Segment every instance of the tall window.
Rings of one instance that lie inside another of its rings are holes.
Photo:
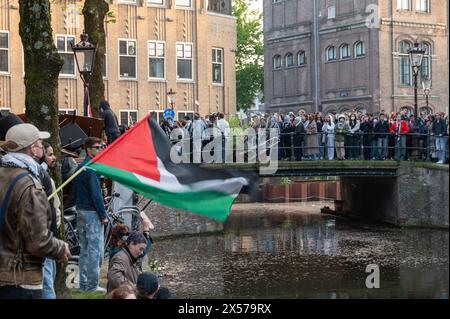
[[[192,57],[193,59],[192,50],[192,43],[176,43],[177,53],[177,80],[193,80],[192,73]]]
[[[7,32],[2,31],[1,33],[0,31],[0,74],[3,73],[9,74],[9,33]]]
[[[213,83],[220,84],[222,84],[223,79],[222,75],[223,71],[223,50],[218,48],[213,48],[212,51],[212,73]]]
[[[58,52],[63,59],[64,60],[64,64],[60,72],[60,75],[70,76],[74,76],[76,71],[75,68],[75,58],[74,54],[72,50],[71,44],[75,44],[75,36],[63,35],[57,35],[57,46]]]
[[[164,119],[163,112],[165,111],[159,110],[151,110],[150,109],[149,114],[152,114],[151,118],[153,118],[158,124]]]
[[[165,43],[157,41],[149,41],[148,44],[149,71],[149,78],[158,79],[165,79]]]
[[[282,60],[280,55],[275,55],[273,58],[273,69],[280,69],[282,66]]]
[[[397,0],[397,8],[400,10],[411,10],[411,0]]]
[[[120,125],[125,125],[129,127],[137,122],[138,117],[138,113],[137,110],[120,110]]]
[[[292,67],[294,64],[294,57],[292,53],[287,53],[285,57],[285,61],[286,67]]]
[[[177,114],[178,112],[177,116],[178,114],[178,119],[179,121],[183,119],[185,118],[183,117],[189,116],[191,120],[193,120],[194,112],[192,111],[178,111]]]
[[[326,53],[327,51],[327,61],[332,61],[336,60],[336,50],[334,46],[330,46],[332,47],[328,47]]]
[[[191,6],[191,0],[176,0],[176,6],[192,7]]]
[[[328,19],[332,19],[335,18],[335,6],[332,6],[328,7]]]
[[[340,48],[340,57],[341,59],[345,59],[350,58],[350,54],[349,45],[347,44],[343,44]]]
[[[421,83],[423,79],[427,78],[427,77],[431,79],[431,51],[430,47],[431,48],[430,44],[429,44],[425,42],[421,43],[422,48],[425,52],[423,57],[418,80],[418,83]]]
[[[306,60],[306,56],[305,51],[302,51],[298,52],[298,65],[300,66],[302,65],[306,65],[307,61]]]
[[[419,11],[426,12],[430,12],[430,1],[428,0],[416,0],[416,10]]]
[[[119,73],[121,79],[136,79],[136,63],[137,55],[136,44],[136,40],[128,40],[119,40]]]
[[[136,4],[136,0],[119,0],[118,3],[121,4]]]
[[[399,44],[399,54],[400,58],[399,63],[399,80],[401,85],[411,85],[411,68],[408,51],[411,47],[411,43],[407,41],[401,41]]]
[[[355,56],[360,57],[365,55],[365,47],[364,42],[360,41],[359,41],[354,44],[355,49]]]

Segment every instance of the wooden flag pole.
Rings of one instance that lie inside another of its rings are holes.
[[[59,192],[68,184],[80,174],[86,169],[86,166],[83,166],[77,171],[69,178],[60,186],[48,197],[48,200],[50,200]]]

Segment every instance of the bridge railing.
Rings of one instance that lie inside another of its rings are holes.
[[[225,160],[225,153],[232,148],[233,161],[239,156],[243,156],[246,162],[258,161],[261,148],[253,153],[249,144],[259,146],[263,145],[266,149],[266,153],[268,157],[276,144],[278,150],[277,159],[294,161],[327,159],[332,160],[341,159],[336,155],[338,149],[344,150],[344,159],[351,160],[400,160],[433,161],[439,160],[448,161],[449,155],[449,141],[448,136],[436,136],[432,134],[410,133],[398,135],[389,133],[361,132],[341,134],[328,134],[321,132],[311,134],[307,133],[287,132],[274,135],[266,134],[264,141],[259,141],[259,136],[235,135],[228,137],[223,135],[218,137],[211,136],[206,140],[202,140],[201,153],[209,152],[213,157],[216,151],[210,147],[206,152],[205,145],[214,142],[214,138],[221,138],[222,152],[222,159]],[[185,149],[179,147],[179,153],[187,155],[192,159],[194,151],[192,137],[181,137],[170,141],[174,144],[190,143],[190,147]],[[336,141],[341,141],[344,145],[337,145]],[[245,141],[239,144],[237,140]]]

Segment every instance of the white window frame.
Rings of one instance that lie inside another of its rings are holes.
[[[10,45],[11,41],[10,40],[10,32],[7,30],[0,30],[0,33],[4,33],[7,34],[8,42],[8,47],[6,48],[0,48],[0,50],[5,51],[7,51],[8,66],[8,70],[6,71],[0,71],[0,74],[3,75],[10,75],[11,67],[11,62]]]
[[[412,6],[411,5],[411,0],[397,0],[397,9],[400,10],[410,11]]]
[[[326,61],[328,62],[332,62],[337,60],[336,47],[334,46],[329,46],[328,48],[327,46],[326,53]],[[330,50],[333,49],[334,51],[333,58],[330,58]]]
[[[194,50],[193,43],[187,42],[176,42],[175,46],[176,58],[176,81],[179,82],[194,82],[194,58],[193,53],[194,55],[193,48]],[[178,75],[178,60],[191,60],[191,78],[179,78]],[[186,45],[190,45],[191,47],[191,55],[190,59],[185,57],[187,51],[186,50]],[[183,57],[178,57],[178,45],[183,45]]]
[[[137,69],[138,61],[138,52],[137,39],[121,38],[119,38],[118,41],[118,68],[118,72],[119,80],[137,80],[138,76],[138,67]],[[122,77],[121,74],[120,67],[121,69],[120,59],[122,56],[125,57],[135,57],[135,77]],[[127,55],[121,55],[120,52],[120,42],[122,41],[126,41],[127,43]],[[128,42],[135,42],[135,51],[136,51],[134,55],[129,55],[128,53],[128,49],[129,47]]]
[[[147,40],[147,52],[148,70],[147,74],[148,78],[148,80],[157,81],[165,81],[167,76],[166,59],[166,42],[164,41],[149,40],[148,42]],[[151,43],[155,43],[155,54],[158,50],[157,48],[158,44],[163,44],[164,48],[164,50],[163,48],[164,53],[163,57],[158,57],[157,54],[152,58],[162,59],[161,58],[164,60],[164,77],[151,77],[150,74],[150,60],[151,56],[150,55],[150,45]]]
[[[300,50],[297,54],[297,66],[303,66],[307,64],[307,60],[306,53],[304,50]],[[301,58],[301,56],[304,56],[304,63],[302,63]]]
[[[283,65],[282,59],[281,55],[277,54],[272,58],[273,64],[273,70],[278,70],[282,69]],[[279,61],[279,64],[275,63]]]
[[[329,6],[327,9],[327,18],[330,19],[334,19],[336,16],[336,7],[334,6]]]
[[[9,107],[0,107],[0,111],[7,111],[11,113],[11,108]]]
[[[416,11],[420,12],[429,13],[431,12],[430,7],[430,0],[416,0]]]
[[[120,4],[131,5],[135,5],[137,4],[137,0],[118,0],[118,2],[116,3]]]
[[[191,110],[182,110],[175,112],[177,113],[176,116],[179,122],[181,120],[180,117],[180,113],[184,113],[184,116],[186,116],[186,115],[191,117],[191,121],[193,121],[193,117],[195,112]]]
[[[285,56],[285,62],[286,68],[290,68],[295,66],[294,59],[294,55],[290,52],[288,52]],[[288,60],[289,56],[292,60],[290,61],[292,62],[289,66],[288,64]]]
[[[139,114],[138,110],[134,109],[120,109],[119,112],[119,125],[125,125],[128,127],[130,127],[130,115],[131,113],[135,113],[136,115],[136,124],[139,120]],[[125,112],[127,113],[127,123],[122,123],[122,113]],[[135,124],[134,122],[133,124]]]
[[[69,113],[70,112],[75,112],[75,115],[77,115],[77,109],[64,108],[60,108],[59,107],[58,112],[61,116],[61,114],[70,115],[74,115]]]
[[[147,5],[150,6],[163,6],[164,4],[164,0],[147,0]]]
[[[409,44],[409,48],[412,48],[412,43],[407,40],[403,40],[398,43],[398,52],[399,60],[398,73],[399,85],[402,86],[411,86],[413,83],[413,78],[410,61],[409,58],[409,54],[406,52],[402,52],[402,43],[407,43]],[[403,65],[402,67],[403,62],[406,66],[404,68],[407,72],[408,76],[406,77],[402,76],[404,75],[402,71],[403,70]],[[404,83],[406,82],[407,79],[408,83]]]
[[[173,0],[175,1],[175,5],[176,7],[191,8],[192,6],[192,0]],[[180,1],[189,1],[189,5],[185,4],[181,4],[177,3]]]
[[[163,116],[164,110],[150,110],[149,109],[148,114],[152,114],[150,113],[155,112],[156,114],[157,119],[157,123],[160,124],[161,120],[165,118]]]
[[[212,72],[213,70],[212,77],[212,81],[213,85],[223,85],[223,68],[224,54],[224,50],[221,48],[217,48],[213,47],[212,49],[214,58],[212,61]],[[220,65],[220,82],[215,82],[214,79],[214,65]],[[217,58],[216,60],[218,50],[219,51],[221,52],[221,62],[217,62]]]
[[[77,66],[75,54],[72,50],[72,48],[67,47],[67,38],[72,37],[70,38],[74,38],[74,45],[76,42],[76,37],[75,35],[63,34],[56,34],[55,42],[56,48],[57,46],[58,53],[68,54],[72,54],[73,55],[74,63],[74,72],[75,73],[71,74],[62,73],[62,68],[59,75],[59,77],[64,78],[76,78],[77,74]],[[58,48],[58,38],[60,37],[64,37],[65,41],[65,51],[60,51]]]
[[[365,42],[363,41],[357,41],[354,45],[354,55],[356,58],[363,57],[366,55]],[[362,53],[360,54],[358,54],[358,45],[362,45]]]
[[[341,60],[350,59],[351,57],[351,51],[348,44],[346,43],[345,43],[340,46],[340,58]],[[343,55],[344,47],[346,47],[347,55],[345,56]]]

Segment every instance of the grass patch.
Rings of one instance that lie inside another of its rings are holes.
[[[71,293],[72,299],[105,299],[106,295],[105,293],[97,292],[87,292],[79,290],[71,290]]]

